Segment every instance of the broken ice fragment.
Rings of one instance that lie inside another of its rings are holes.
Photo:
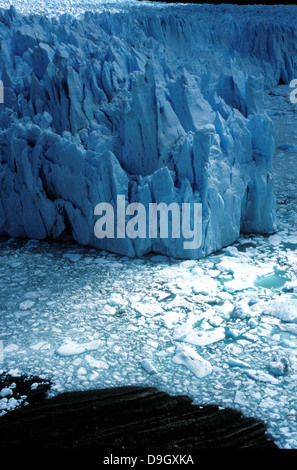
[[[145,359],[141,361],[141,365],[145,371],[151,374],[157,373],[157,369],[151,363],[148,359]]]
[[[282,238],[277,234],[273,234],[275,235],[271,235],[268,240],[271,245],[275,246],[279,245],[282,241]]]
[[[27,310],[33,307],[34,303],[34,301],[28,300],[25,301],[20,304],[20,308],[23,310]]]
[[[80,254],[70,253],[66,253],[65,252],[64,257],[68,259],[72,262],[74,263],[78,261],[82,258],[82,255]]]
[[[229,358],[227,362],[230,367],[235,367],[250,368],[250,365],[247,363],[238,359]]]
[[[246,405],[247,399],[244,393],[240,391],[236,391],[235,397],[234,399],[234,403],[241,405]]]
[[[98,369],[108,369],[109,367],[109,366],[105,361],[101,360],[97,360],[92,357],[93,356],[87,355],[85,358],[87,362],[88,362],[91,367]]]
[[[190,343],[197,346],[204,346],[212,344],[216,342],[220,341],[225,338],[225,332],[224,328],[214,328],[216,329],[198,332],[198,333],[192,330],[181,340]]]
[[[198,378],[202,378],[208,375],[212,372],[212,367],[210,363],[206,360],[201,357],[195,350],[187,346],[182,345],[184,346],[178,345],[175,356],[173,358],[173,362],[183,365],[187,368]]]
[[[279,376],[287,374],[289,371],[289,361],[284,357],[280,357],[274,356],[271,360],[269,366],[269,371],[274,375]]]
[[[87,351],[95,350],[99,347],[100,343],[98,340],[85,343],[79,344],[70,340],[69,340],[56,349],[55,353],[60,356],[71,356],[81,354]]]
[[[13,391],[9,388],[5,387],[7,388],[3,388],[0,392],[0,396],[1,398],[5,398],[5,397],[13,395]]]
[[[297,323],[297,299],[288,297],[287,295],[283,294],[278,299],[269,301],[262,304],[264,314],[272,316],[277,318],[285,322]]]
[[[273,384],[278,384],[280,383],[279,380],[278,380],[271,375],[262,371],[250,369],[243,372],[251,378],[262,382],[269,382]]]

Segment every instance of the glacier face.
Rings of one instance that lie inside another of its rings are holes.
[[[263,108],[263,88],[293,79],[296,68],[296,31],[294,25],[297,8],[255,6],[251,7],[146,4],[123,1],[107,11],[108,4],[100,3],[100,9],[75,16],[70,14],[51,16],[21,13],[13,8],[0,10],[0,72],[4,87],[5,102],[0,107],[0,234],[14,237],[72,239],[79,243],[134,257],[152,251],[179,258],[200,258],[235,241],[240,232],[269,233],[275,231],[272,162],[274,151],[273,126]],[[198,250],[184,250],[183,239],[97,239],[94,234],[94,207],[101,202],[115,203],[117,195],[125,195],[126,204],[140,202],[147,206],[152,202],[200,202],[203,208],[203,244]]]

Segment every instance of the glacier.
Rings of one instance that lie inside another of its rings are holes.
[[[296,7],[187,5],[128,1],[116,2],[61,2],[49,8],[41,2],[11,2],[14,6],[0,9],[0,77],[4,85],[4,103],[0,105],[0,235],[18,238],[68,240],[131,257],[137,257],[153,252],[177,258],[199,259],[235,242],[240,233],[272,233],[276,230],[272,162],[275,149],[273,123],[264,110],[264,89],[288,82],[297,74]],[[184,250],[183,239],[146,239],[97,239],[94,233],[94,207],[101,202],[115,203],[117,195],[124,195],[126,204],[138,201],[147,207],[152,202],[203,203],[202,246],[194,250]],[[69,3],[68,13],[62,15],[58,8]]]
[[[296,416],[297,404],[297,223],[296,160],[297,138],[297,106],[289,100],[291,88],[282,82],[291,79],[284,74],[294,62],[295,53],[286,32],[292,29],[295,7],[276,7],[264,9],[255,7],[226,7],[224,12],[240,24],[246,21],[279,24],[271,33],[271,41],[278,41],[279,46],[270,48],[270,55],[278,50],[274,69],[266,59],[261,65],[264,71],[264,109],[274,123],[276,152],[273,159],[274,191],[276,202],[277,234],[269,236],[243,234],[230,246],[198,260],[181,260],[152,253],[137,259],[106,252],[71,241],[31,240],[0,237],[0,377],[9,373],[17,384],[20,376],[35,377],[28,386],[37,389],[39,381],[53,384],[48,391],[50,398],[64,392],[136,385],[155,387],[172,395],[188,395],[200,406],[209,404],[232,408],[264,421],[275,443],[282,448],[297,448]],[[80,20],[84,1],[26,0],[11,0],[17,7],[17,18],[32,12],[48,17],[47,21],[55,22],[63,4],[70,14],[71,5],[76,5],[71,16]],[[20,395],[10,382],[0,386],[0,417],[30,402],[30,395]],[[268,42],[262,39],[261,45],[251,46],[249,54],[236,57],[237,65],[242,59],[242,69],[254,76],[259,69],[258,52]],[[33,122],[36,127],[46,129],[49,135],[60,134],[53,131],[51,110],[47,110]],[[124,7],[116,4],[105,12],[108,17],[122,14]],[[98,1],[92,1],[87,4],[101,15]],[[137,182],[137,178],[125,170],[128,183]],[[206,19],[214,9],[203,7],[201,11]],[[173,6],[171,12],[186,8],[189,13],[191,6]],[[115,150],[103,157],[117,161]],[[230,31],[222,26],[218,32],[221,38]],[[170,7],[153,4],[153,10],[166,10]],[[72,151],[72,164],[81,157]],[[283,63],[283,52],[287,46],[288,56]],[[265,148],[267,143],[261,134],[259,140]],[[139,3],[136,7],[140,13],[145,6]],[[219,66],[212,62],[208,67],[214,70]],[[133,5],[125,0],[126,11]],[[66,159],[61,149],[59,160]],[[51,155],[52,163],[57,154],[53,151]],[[19,179],[21,166],[17,159]],[[249,112],[242,122],[249,121]],[[162,190],[163,176],[158,183]],[[2,51],[5,37],[1,36]],[[241,105],[240,115],[246,114]],[[0,0],[0,6],[9,2]],[[64,142],[69,134],[63,134]],[[270,18],[269,10],[276,20]]]

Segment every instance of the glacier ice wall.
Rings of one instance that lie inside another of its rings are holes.
[[[87,12],[77,17],[68,15],[53,16],[21,14],[13,8],[0,10],[0,76],[4,84],[5,102],[0,105],[0,234],[14,237],[72,239],[78,242],[133,257],[152,251],[179,258],[199,258],[233,242],[241,232],[267,233],[275,231],[272,162],[274,151],[273,126],[263,108],[263,88],[280,82],[288,82],[297,72],[295,15],[280,7],[244,7],[247,14],[234,7],[139,4],[121,2],[122,7],[109,11]],[[118,194],[125,195],[126,204],[139,201],[147,206],[151,202],[201,202],[203,209],[203,243],[198,250],[184,250],[183,239],[97,239],[94,234],[94,207],[101,202],[115,203]]]

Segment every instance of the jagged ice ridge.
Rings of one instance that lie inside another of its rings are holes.
[[[263,90],[280,82],[288,83],[296,73],[296,8],[258,7],[140,4],[131,2],[120,2],[117,8],[104,8],[78,15],[43,15],[20,13],[14,8],[0,10],[0,76],[5,86],[5,102],[0,107],[0,236],[65,239],[69,237],[79,243],[134,257],[152,251],[179,258],[200,258],[234,242],[240,233],[272,233],[275,229],[272,162],[274,152],[273,123],[264,112]],[[94,207],[101,202],[115,202],[118,194],[125,195],[126,203],[140,202],[146,206],[152,202],[201,202],[203,209],[203,243],[198,250],[184,250],[183,239],[97,239],[94,234]]]

